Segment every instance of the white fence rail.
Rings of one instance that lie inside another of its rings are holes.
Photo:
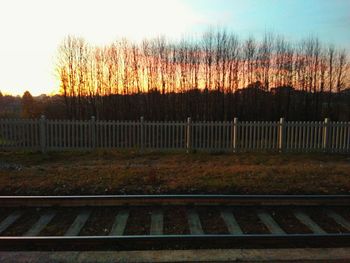
[[[53,120],[46,120],[44,116],[40,120],[14,119],[0,119],[0,149],[23,149],[47,151],[60,150],[107,148],[127,149],[132,148],[143,150],[149,149],[158,150],[190,150],[236,152],[253,151],[318,152],[350,153],[350,122],[331,122],[327,119],[323,122],[285,122],[283,118],[278,122],[239,122],[236,118],[230,122],[191,122],[190,118],[185,122],[160,122],[144,121],[142,117],[139,121],[96,121],[93,116],[89,121]]]

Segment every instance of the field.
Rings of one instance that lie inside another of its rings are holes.
[[[190,154],[176,153],[149,153],[106,151],[84,152],[57,152],[44,154],[33,152],[10,152],[2,151],[0,155],[0,195],[51,195],[96,194],[196,194],[204,193],[219,194],[350,194],[350,155],[303,154],[268,154],[264,153],[216,154],[194,153]]]

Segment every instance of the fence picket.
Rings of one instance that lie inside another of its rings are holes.
[[[97,121],[93,118],[89,121],[59,120],[44,120],[44,126],[40,125],[42,120],[0,119],[0,148],[19,149],[33,149],[52,150],[105,148],[139,148],[164,150],[189,148],[194,149],[212,151],[276,151],[281,148],[281,142],[283,150],[293,152],[315,152],[320,151],[350,153],[350,122],[328,122],[327,118],[324,122],[294,122],[284,122],[282,127],[280,122],[260,122],[252,121],[240,122],[236,119],[228,121],[191,122],[189,127],[187,122],[176,122],[172,121],[162,122],[156,121],[152,122],[136,121]],[[281,131],[283,136],[281,139]]]

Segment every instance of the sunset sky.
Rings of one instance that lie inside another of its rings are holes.
[[[66,35],[71,34],[83,37],[88,41],[95,44],[109,43],[119,37],[125,37],[137,41],[143,38],[164,35],[170,38],[177,39],[185,35],[199,35],[210,26],[216,27],[220,26],[236,33],[243,38],[252,35],[258,38],[267,31],[282,34],[287,38],[293,40],[298,40],[309,35],[318,36],[323,43],[333,43],[337,46],[349,49],[350,43],[350,0],[202,0],[95,0],[45,0],[0,0],[0,91],[5,94],[22,95],[25,90],[29,90],[33,95],[57,93],[58,83],[55,76],[54,65],[57,47]]]

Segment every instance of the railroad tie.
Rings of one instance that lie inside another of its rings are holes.
[[[235,218],[231,210],[227,209],[223,209],[222,211],[221,209],[221,216],[223,219],[227,227],[230,234],[234,234],[239,235],[243,234],[243,232]]]
[[[22,214],[23,213],[19,210],[16,210],[6,217],[0,224],[0,235],[3,232],[17,220],[19,219]]]
[[[269,213],[263,210],[256,211],[259,218],[272,234],[286,234],[285,232],[272,217]]]
[[[187,214],[189,227],[191,235],[199,235],[203,234],[203,230],[202,227],[198,214],[195,210],[195,209],[192,208],[187,210]]]
[[[308,227],[313,233],[318,234],[326,234],[327,232],[325,231],[315,222],[306,214],[303,212],[299,210],[295,210],[294,213],[295,217],[302,223]]]
[[[350,231],[350,222],[340,215],[332,210],[328,209],[325,209],[326,214],[336,222],[336,223],[340,225],[346,229]]]
[[[52,210],[48,210],[50,211],[46,211],[38,220],[24,235],[25,236],[35,236],[39,234],[50,222],[52,220],[56,213],[56,211]]]
[[[88,219],[91,213],[91,210],[89,209],[82,209],[78,216],[76,217],[74,221],[65,234],[65,236],[76,236],[78,235]]]
[[[114,223],[111,230],[109,234],[111,236],[119,236],[124,234],[125,229],[129,215],[129,211],[128,209],[124,209],[120,211],[117,213]]]
[[[151,220],[150,235],[162,235],[163,233],[163,211],[160,209],[155,209],[154,211],[153,209],[151,216]]]

